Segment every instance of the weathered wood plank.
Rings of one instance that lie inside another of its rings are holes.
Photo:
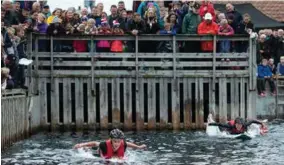
[[[108,127],[108,107],[107,90],[107,80],[102,78],[102,79],[98,80],[100,81],[100,128],[103,129],[107,129]]]
[[[136,129],[139,130],[143,130],[144,128],[144,79],[140,79],[140,81],[138,83],[139,87],[138,94],[136,98],[139,99],[139,109],[136,109]]]
[[[84,120],[84,116],[83,101],[83,85],[81,77],[79,80],[79,78],[75,78],[75,95],[76,93],[75,99],[76,111],[75,109],[76,117],[76,127],[77,129],[81,129],[83,125]]]
[[[183,81],[184,90],[183,94],[184,96],[183,95],[184,100],[183,101],[184,107],[183,111],[184,117],[184,127],[185,129],[189,129],[190,127],[190,116],[191,104],[191,100],[189,99],[190,97],[189,98],[189,93],[191,93],[191,87],[188,86],[188,82],[189,80],[188,78],[184,78]]]
[[[91,79],[87,79],[87,85],[88,95],[87,93],[88,97],[88,122],[89,128],[94,129],[95,129],[96,121],[96,104],[100,104],[96,102],[96,97],[100,97],[98,96],[93,96],[92,93],[91,88],[92,90],[92,81]],[[95,79],[93,83],[95,84],[97,80],[96,81]]]
[[[227,88],[226,83],[226,79],[220,78],[219,81],[219,120],[222,122],[228,121],[226,120],[227,112],[226,114],[227,110],[226,108],[227,96],[226,90]]]
[[[56,129],[59,123],[59,82],[58,84],[59,80],[60,79],[56,78],[54,80],[54,84],[52,85],[54,85],[53,89],[55,89],[51,91],[51,98],[52,102],[51,107],[51,127],[52,129]]]
[[[234,102],[235,106],[234,111],[234,117],[239,117],[240,115],[240,100],[239,102],[240,96],[240,88],[239,84],[240,85],[239,81],[235,81],[234,85],[235,87],[234,86],[235,92],[235,98]]]
[[[177,78],[175,83],[175,81],[173,78],[172,83],[172,121],[173,129],[176,130],[180,129],[180,107],[179,102],[180,98],[179,93],[180,88],[179,85],[179,81]]]
[[[46,78],[40,78],[39,88],[40,102],[41,117],[40,121],[41,125],[46,125],[47,121],[47,97],[46,82]]]
[[[135,61],[96,61],[95,66],[96,67],[135,67]],[[176,67],[180,68],[181,67],[196,67],[203,66],[211,70],[210,66],[214,65],[213,64],[212,62],[204,61],[181,61],[177,63],[176,62]],[[54,66],[69,67],[73,66],[80,67],[92,67],[92,62],[90,61],[70,61],[66,60],[61,62],[56,62],[55,61]],[[163,68],[167,67],[171,67],[173,66],[173,62],[159,61],[154,62],[152,61],[142,61],[138,62],[139,67],[140,66],[147,67],[163,67]],[[216,61],[216,67],[230,67],[235,66],[244,67],[248,67],[248,62],[246,61],[231,61],[230,63],[224,62]],[[40,61],[40,65],[43,66],[51,66],[50,61]]]
[[[236,95],[235,96],[236,92],[234,91],[238,90],[234,87],[236,87],[235,83],[237,83],[234,78],[231,78],[230,81],[230,93],[231,97],[230,106],[230,120],[232,120],[236,118],[236,111],[235,107],[236,109],[235,100],[234,102]]]
[[[176,53],[176,58],[191,59],[208,59],[213,58],[213,54],[211,53]],[[84,59],[93,57],[89,54],[91,53],[84,52],[76,53],[78,52],[65,53],[67,52],[57,52],[54,56],[54,58],[75,58]],[[131,58],[135,59],[135,53],[95,53],[98,58],[98,59],[107,58],[115,59],[116,58]],[[154,58],[172,58],[173,53],[138,53],[138,57],[141,58],[149,59]],[[248,53],[221,53],[215,58],[218,59],[224,58],[243,59],[247,59],[249,55],[248,54]],[[37,57],[43,57],[47,58],[51,56],[49,52],[39,52]]]
[[[240,87],[240,97],[241,95],[240,104],[240,117],[245,118],[245,82],[244,78],[241,78]]]
[[[203,96],[204,98],[203,82],[203,78],[199,78],[198,81],[198,91],[199,95],[198,99],[199,97],[198,102],[199,106],[198,113],[199,126],[197,127],[201,128],[204,128],[204,101]]]
[[[119,79],[112,79],[112,84],[111,82],[112,90],[112,123],[113,127],[117,128],[119,126],[120,122],[120,106],[119,101],[120,103],[119,90],[119,83],[120,83]]]
[[[64,127],[65,125],[68,129],[68,127],[71,126],[72,121],[71,112],[72,99],[71,98],[71,83],[69,78],[64,78],[63,81],[63,121]]]
[[[155,79],[148,79],[148,129],[156,129],[156,83]]]
[[[132,83],[132,79],[124,79],[124,89],[125,87],[124,91],[125,101],[124,120],[124,128],[128,130],[132,129],[132,93],[131,89]]]
[[[125,76],[126,77],[136,77],[136,72],[134,71],[125,71],[121,70],[117,71],[107,70],[96,70],[96,74],[95,77],[107,78],[106,77],[112,78]],[[65,78],[68,77],[72,78],[76,76],[77,77],[91,77],[91,73],[90,71],[82,70],[55,70],[54,73],[54,77],[61,77]],[[195,78],[196,77],[212,77],[212,71],[210,70],[178,70],[176,76],[179,77]],[[162,71],[160,70],[158,71],[140,71],[139,76],[139,77],[144,78],[155,77],[172,78],[173,75],[172,70],[166,70]],[[246,70],[217,70],[216,73],[216,77],[248,77],[248,71]],[[50,77],[50,71],[46,70],[39,70],[40,77]]]

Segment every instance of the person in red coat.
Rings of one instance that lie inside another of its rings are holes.
[[[204,17],[206,13],[210,13],[212,15],[213,19],[214,22],[216,19],[215,14],[215,10],[213,4],[209,1],[211,0],[204,0],[204,2],[203,0],[200,8],[199,13],[199,14],[201,18],[205,18]]]
[[[204,17],[204,21],[201,22],[198,27],[198,34],[205,35],[203,34],[212,35],[216,35],[218,32],[218,24],[217,24],[212,20],[213,18],[211,14],[210,13],[206,13]],[[201,44],[201,50],[205,52],[212,52],[213,50],[213,41],[203,41]]]
[[[111,52],[123,52],[123,41],[119,40],[115,40],[111,42]],[[124,33],[122,29],[118,27],[120,26],[120,25],[118,21],[116,19],[114,22],[113,20],[113,25],[112,34],[115,35],[123,35]]]

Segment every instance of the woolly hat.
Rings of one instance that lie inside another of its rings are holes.
[[[85,16],[84,15],[81,19],[82,22],[87,21],[88,21],[88,18]]]
[[[101,24],[107,24],[108,23],[107,19],[101,19]]]
[[[114,20],[113,23],[113,27],[119,27],[120,23],[116,20]]]

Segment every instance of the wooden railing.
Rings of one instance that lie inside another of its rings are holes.
[[[42,124],[49,123],[53,126],[74,124],[80,128],[84,123],[91,125],[99,124],[100,128],[107,128],[109,123],[115,126],[122,122],[125,128],[131,128],[134,123],[138,129],[144,128],[145,122],[149,129],[156,128],[156,124],[166,125],[170,124],[175,128],[179,129],[182,122],[185,128],[189,127],[202,128],[205,116],[209,111],[213,111],[221,118],[234,117],[239,116],[252,118],[255,114],[256,65],[256,41],[246,36],[235,36],[231,37],[215,36],[182,35],[172,36],[151,35],[133,36],[72,36],[54,37],[35,34],[31,34],[28,41],[48,40],[51,48],[49,52],[39,52],[37,43],[33,51],[31,41],[29,45],[29,56],[34,59],[33,66],[29,68],[29,80],[33,93],[41,95]],[[53,52],[53,40],[85,40],[92,41],[116,39],[135,43],[135,52],[125,53],[115,53],[93,52],[94,44],[91,45],[91,52],[77,53]],[[215,43],[212,53],[192,53],[176,52],[176,42],[191,41],[201,42],[211,40]],[[139,41],[168,41],[173,42],[173,53],[148,53],[138,52]],[[249,42],[249,51],[245,53],[218,53],[216,48],[217,42],[222,40],[230,40],[235,42],[244,41]],[[223,61],[222,59],[230,59],[230,62]],[[226,109],[230,107],[230,112]]]
[[[29,126],[29,114],[28,110],[27,103],[26,91],[18,89],[14,89],[12,90],[6,90],[2,91],[1,102],[1,149],[3,149],[8,146],[15,142],[28,136]]]

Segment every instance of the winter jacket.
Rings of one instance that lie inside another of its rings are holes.
[[[46,34],[48,26],[46,23],[41,23],[37,25],[38,32],[44,34]]]
[[[242,21],[238,24],[237,25],[235,33],[238,34],[248,34],[246,30],[247,29],[252,29],[253,32],[254,30],[254,24],[251,22],[247,23],[247,24],[243,21]]]
[[[59,35],[65,35],[66,33],[66,31],[62,25],[63,24],[57,23],[52,23],[48,26],[47,30],[47,34],[50,35],[56,36]]]
[[[111,14],[108,18],[108,23],[112,29],[113,25],[113,22],[114,20],[118,20],[119,16],[117,15],[113,17]]]
[[[197,34],[197,30],[198,26],[199,25],[201,21],[201,17],[199,15],[192,12],[189,12],[184,18],[182,25],[182,33],[185,34]]]
[[[198,29],[198,34],[204,34],[202,35],[207,34],[216,35],[218,32],[218,25],[214,22],[212,20],[212,23],[208,24],[204,21],[203,22],[199,24]],[[213,51],[213,41],[203,41],[201,44],[201,49],[204,51]]]
[[[284,64],[278,63],[277,69],[277,73],[281,75],[284,75]]]
[[[73,47],[76,52],[87,52],[87,41],[83,40],[76,40],[74,41],[73,42]]]
[[[132,30],[138,30],[138,34],[142,34],[146,32],[145,31],[146,26],[144,21],[142,20],[139,22],[135,22],[134,20],[130,20],[128,26],[128,30],[129,34]]]
[[[201,4],[199,11],[199,14],[203,20],[203,16],[204,17],[206,13],[210,13],[212,15],[213,19],[214,22],[216,18],[215,15],[215,10],[213,4],[209,2],[207,4],[204,2],[202,2],[202,6]]]
[[[233,35],[234,33],[234,29],[229,25],[225,26],[227,27],[219,26],[218,34],[223,35]]]
[[[120,22],[119,28],[123,30],[123,31],[127,31],[128,27],[128,24],[129,20],[130,19],[126,18],[125,19],[120,17],[118,20],[119,24]]]
[[[243,19],[242,15],[237,11],[236,10],[232,10],[234,11],[228,12],[226,14],[227,19],[228,17],[228,15],[233,15],[234,19],[233,18],[233,22],[234,23],[230,24],[235,31],[236,31],[237,27],[237,25],[241,23]]]
[[[272,75],[272,73],[269,67],[270,66],[265,66],[261,64],[259,65],[258,66],[258,78],[264,78],[266,76],[271,77]]]
[[[5,23],[9,25],[7,26],[14,25],[18,25],[19,23],[18,15],[16,14],[17,13],[11,10],[7,10],[9,11],[6,11],[4,19],[4,25]]]
[[[157,34],[157,33],[160,29],[159,25],[157,24],[159,23],[153,23],[151,27],[149,23],[146,24],[146,29],[145,33],[148,34]]]
[[[26,53],[26,49],[25,44],[26,46],[26,40],[23,39],[22,38],[17,46],[17,51],[19,59],[23,58],[27,58]]]
[[[90,14],[89,13],[87,17],[88,17],[89,20],[91,18],[95,20],[96,22],[96,23],[97,28],[100,24],[101,26],[101,17],[99,16],[95,16]]]

